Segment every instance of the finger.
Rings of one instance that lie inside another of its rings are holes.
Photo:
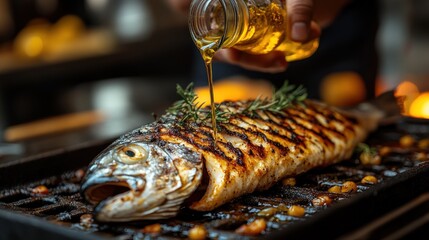
[[[311,26],[311,22],[313,15],[313,11],[314,5],[312,0],[287,0],[287,6],[288,20],[289,18],[291,32],[290,33],[292,40],[300,42],[305,42],[309,40]]]
[[[319,24],[314,21],[312,21],[310,27],[311,25],[310,30],[310,34],[308,40],[309,41],[320,37],[321,33],[321,28]]]
[[[248,70],[263,72],[272,73],[277,73],[285,71],[289,63],[286,62],[284,54],[280,52],[273,52],[266,54],[261,55],[257,55],[251,54],[234,49],[220,49],[215,55],[215,59],[242,67]]]

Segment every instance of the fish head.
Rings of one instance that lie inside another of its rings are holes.
[[[121,222],[126,221],[169,218],[175,216],[184,200],[190,197],[200,184],[203,170],[202,157],[181,144],[173,143],[145,138],[139,130],[122,137],[113,143],[98,155],[89,166],[82,184],[82,194],[87,201],[95,205],[94,216],[98,221]]]

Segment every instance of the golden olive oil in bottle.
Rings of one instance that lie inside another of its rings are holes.
[[[222,48],[233,48],[253,54],[265,54],[274,51],[281,51],[285,53],[285,57],[288,62],[303,59],[312,55],[318,47],[318,39],[313,40],[305,44],[292,41],[289,35],[290,31],[287,16],[286,4],[285,0],[193,0],[190,7],[189,26],[190,32],[193,39],[202,56],[206,66],[211,98],[212,124],[215,138],[216,136],[216,130],[215,111],[212,74],[212,59],[216,51]]]

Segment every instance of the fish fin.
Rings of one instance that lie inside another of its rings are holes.
[[[353,108],[349,109],[345,109],[339,110],[349,116],[357,119],[360,126],[364,129],[369,132],[374,131],[378,127],[383,125],[387,125],[395,123],[401,116],[400,108],[394,96],[394,91],[389,91],[382,94],[376,98],[370,101],[362,103]]]

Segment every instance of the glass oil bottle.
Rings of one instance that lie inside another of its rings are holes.
[[[286,0],[193,0],[190,7],[189,26],[191,36],[202,56],[205,63],[206,67],[211,98],[212,120],[212,125],[215,139],[216,137],[216,127],[215,112],[212,76],[212,59],[217,50],[224,48],[233,48],[253,54],[265,54],[274,51],[283,51],[287,62],[304,59],[312,55],[318,47],[318,38],[307,43],[301,43],[292,41],[289,35],[290,31],[290,27],[288,23],[286,4]]]

